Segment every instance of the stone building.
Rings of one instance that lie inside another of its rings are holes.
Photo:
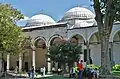
[[[51,71],[51,68],[52,66],[50,62],[45,62],[50,59],[45,57],[45,55],[47,52],[47,51],[52,44],[57,43],[64,39],[65,40],[69,41],[70,39],[72,42],[76,42],[82,46],[82,50],[84,61],[85,63],[90,55],[91,59],[92,58],[94,64],[96,65],[100,65],[101,61],[100,45],[100,41],[98,33],[98,29],[97,24],[94,18],[95,18],[95,15],[89,10],[85,8],[81,7],[74,7],[66,12],[63,16],[58,22],[54,21],[51,17],[45,14],[39,14],[32,17],[28,20],[26,25],[23,27],[22,27],[24,34],[28,37],[30,37],[30,40],[27,42],[31,41],[30,45],[28,42],[28,46],[32,47],[30,48],[26,48],[26,52],[17,56],[7,55],[7,67],[8,71],[10,69],[8,68],[15,67],[17,64],[19,67],[20,72],[22,68],[25,68],[27,70],[33,65],[36,69],[44,66],[48,68],[48,71]],[[119,22],[115,22],[113,25],[112,31],[109,42],[110,46],[109,47],[110,58],[111,62],[118,63],[120,63],[119,53],[120,49],[120,24]],[[56,62],[56,68],[58,64]]]

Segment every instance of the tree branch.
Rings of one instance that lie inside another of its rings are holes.
[[[103,25],[103,16],[101,12],[100,5],[100,4],[99,0],[93,0],[94,2],[94,8],[96,15],[96,17],[95,18],[98,24],[98,29],[100,29],[100,31]]]

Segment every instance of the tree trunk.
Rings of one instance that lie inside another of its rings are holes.
[[[62,67],[62,75],[66,73],[66,67],[65,63],[63,63],[61,69]]]
[[[102,34],[101,35],[101,65],[100,74],[103,75],[110,75],[111,73],[111,67],[110,60],[108,47],[109,45],[109,38],[107,37],[110,37]]]
[[[1,53],[2,55],[2,72],[4,72],[4,60],[3,53]]]

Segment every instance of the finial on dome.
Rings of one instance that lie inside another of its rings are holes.
[[[77,4],[77,7],[81,7],[81,5],[79,4]]]
[[[41,15],[42,14],[44,10],[42,8],[40,11]]]
[[[88,9],[88,6],[84,5],[81,7],[86,8]]]

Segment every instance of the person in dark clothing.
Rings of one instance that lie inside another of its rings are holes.
[[[92,79],[92,75],[90,67],[89,69],[88,67],[86,71],[87,73],[87,77],[88,79]]]
[[[34,79],[34,66],[31,67],[31,71],[30,75],[31,79]]]
[[[31,71],[29,68],[28,75],[30,79]]]
[[[93,64],[92,58],[90,56],[89,59],[90,64]]]

